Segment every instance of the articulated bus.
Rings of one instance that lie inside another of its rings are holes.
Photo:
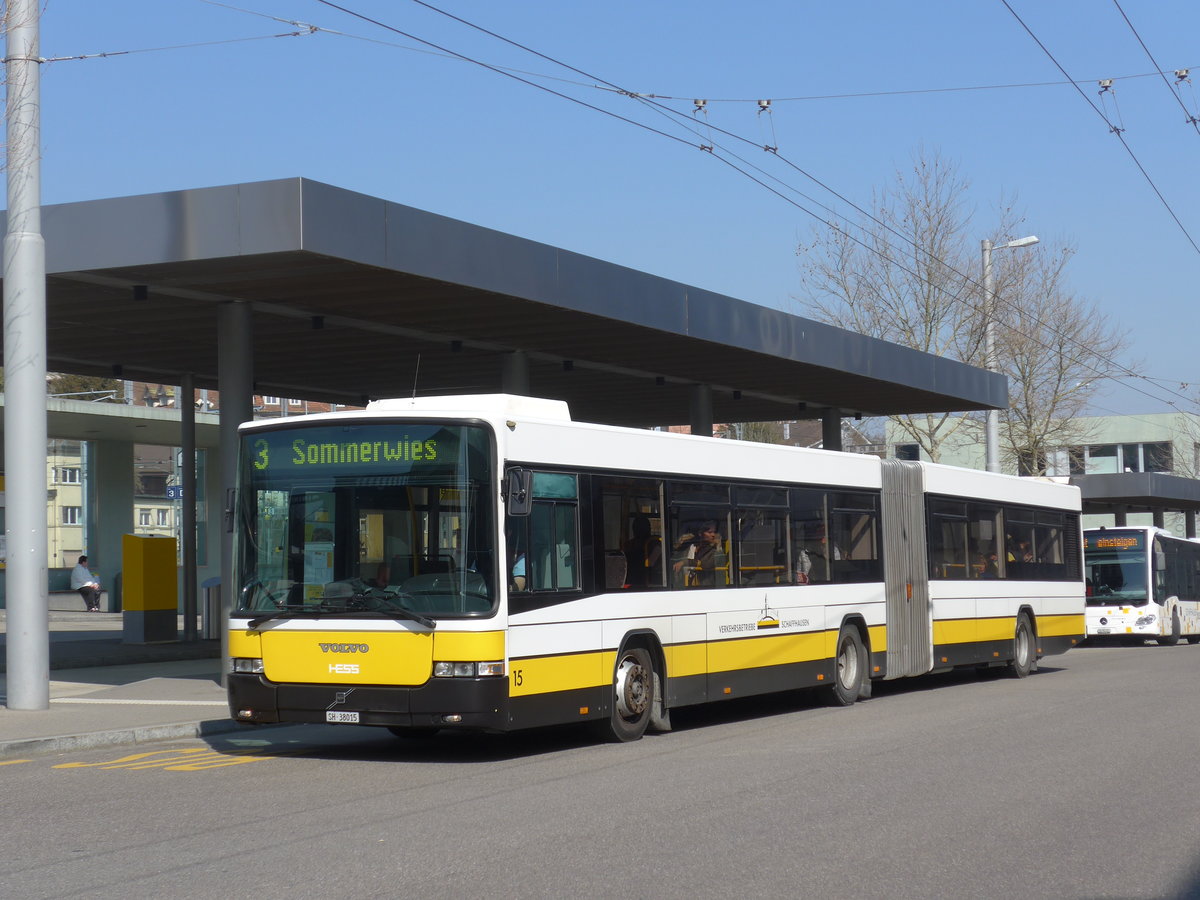
[[[1086,631],[1089,641],[1112,640],[1140,644],[1150,637],[1162,645],[1176,645],[1182,636],[1190,643],[1200,643],[1200,543],[1177,537],[1156,527],[1104,527],[1084,531],[1087,603]]]
[[[752,695],[816,687],[838,706],[869,696],[873,682],[967,666],[1006,668],[1020,678],[1035,670],[1039,656],[1063,652],[1083,639],[1084,613],[1079,491],[1072,486],[923,463],[574,422],[564,402],[501,394],[378,401],[359,411],[252,422],[240,427],[240,471],[235,504],[235,596],[229,628],[230,714],[241,723],[342,723],[386,727],[399,736],[421,736],[449,728],[500,731],[587,721],[610,740],[636,740],[649,728],[668,731],[674,708]],[[1031,548],[1019,560],[1008,548]]]

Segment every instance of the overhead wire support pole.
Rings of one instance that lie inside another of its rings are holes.
[[[46,513],[46,460],[47,438],[45,249],[40,220],[40,113],[39,0],[9,0],[6,21],[7,226],[4,241],[3,285],[4,415],[6,434],[4,461],[6,497],[7,707],[21,710],[49,709],[49,636]]]
[[[995,288],[991,257],[993,249],[1012,249],[1029,246],[1040,242],[1036,235],[1007,241],[996,248],[988,238],[981,241],[982,262],[984,331],[984,366],[990,372],[998,372],[995,343]],[[999,473],[1001,469],[999,455],[999,411],[994,408],[986,411],[985,426],[985,467],[988,472]]]
[[[991,255],[993,248],[992,240],[985,239],[981,241],[985,323],[984,324],[984,366],[987,371],[996,373],[994,306],[994,284]],[[1000,473],[999,454],[999,418],[997,409],[987,409],[985,421],[985,465],[987,472]]]

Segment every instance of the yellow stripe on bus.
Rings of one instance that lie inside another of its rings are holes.
[[[868,632],[869,642],[868,651],[873,653],[886,652],[887,648],[887,632],[886,625],[868,626]]]
[[[708,647],[706,643],[687,644],[668,646],[664,648],[668,677],[682,677],[705,674],[707,671]]]
[[[434,634],[433,658],[438,661],[492,661],[503,660],[505,656],[505,631],[477,632],[453,632],[437,630]]]
[[[933,621],[933,641],[935,645],[1004,641],[1014,638],[1016,620],[1015,616],[979,619],[939,620]],[[1083,634],[1085,630],[1084,616],[1080,614],[1036,616],[1036,629],[1038,637],[1070,636]]]
[[[1037,617],[1037,632],[1039,637],[1066,636],[1075,636],[1084,635],[1086,628],[1084,614],[1071,614],[1069,615],[1050,615]]]
[[[262,658],[261,641],[261,633],[256,631],[242,630],[231,628],[229,632],[229,656],[235,658]]]
[[[596,652],[545,657],[534,657],[512,660],[510,664],[510,696],[515,697],[610,685],[612,681],[616,655],[615,651]]]
[[[985,642],[1011,640],[1015,637],[1016,620],[1015,616],[1011,618],[1006,617],[998,618],[980,619],[976,621],[976,641]]]
[[[972,643],[978,641],[979,623],[977,619],[965,619],[961,620],[933,620],[933,645],[939,645],[965,643]],[[1007,631],[1007,637],[1012,637],[1015,624],[1015,619],[1009,620],[1012,624]]]
[[[709,672],[722,672],[817,660],[829,657],[827,632],[809,632],[714,642],[709,645]],[[833,643],[836,644],[837,633],[833,631]]]

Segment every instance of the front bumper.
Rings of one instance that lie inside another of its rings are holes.
[[[291,723],[327,723],[327,712],[358,712],[358,724],[382,726],[423,728],[455,728],[485,730],[507,730],[509,726],[507,679],[503,677],[433,679],[418,687],[324,685],[320,684],[281,684],[268,681],[261,675],[231,674],[227,683],[231,718],[251,724]]]

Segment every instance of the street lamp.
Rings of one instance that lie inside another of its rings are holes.
[[[981,240],[984,296],[985,332],[985,367],[988,371],[997,372],[995,356],[995,343],[993,306],[995,297],[991,257],[992,250],[1023,248],[1039,243],[1039,238],[1035,236],[1021,237],[996,246],[988,239]],[[985,439],[986,471],[1000,473],[998,430],[999,426],[998,409],[987,410],[985,422]]]

